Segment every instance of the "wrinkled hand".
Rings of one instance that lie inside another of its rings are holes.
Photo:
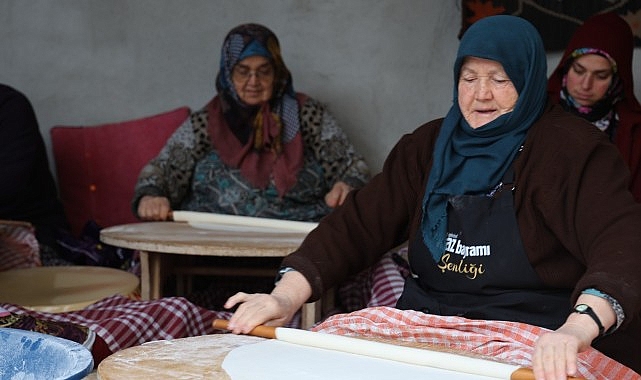
[[[255,327],[262,324],[273,326],[282,326],[291,320],[294,315],[309,298],[312,292],[311,286],[304,276],[296,271],[291,271],[284,274],[284,275],[270,294],[256,294],[238,293],[228,299],[224,307],[229,309],[239,305],[229,321],[228,327],[234,334],[247,334]]]
[[[159,196],[151,196],[147,195],[142,197],[139,202],[138,209],[138,215],[140,219],[152,221],[163,221],[168,220],[169,213],[172,211],[169,200],[165,197]]]
[[[327,193],[325,197],[325,201],[328,206],[332,208],[342,205],[347,195],[353,188],[344,182],[340,181],[335,183],[331,190]]]
[[[224,306],[227,309],[232,308],[239,303],[240,305],[229,321],[228,327],[231,332],[237,334],[247,334],[255,327],[262,324],[270,326],[282,326],[292,319],[298,308],[293,306],[292,302],[288,297],[276,294],[250,294],[239,292],[228,299]]]
[[[589,347],[594,335],[583,326],[579,324],[567,322],[557,330],[541,335],[535,344],[532,362],[533,371],[536,380],[565,380],[569,376],[577,376],[577,354],[583,351]]]

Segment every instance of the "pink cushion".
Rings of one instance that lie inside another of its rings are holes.
[[[40,251],[38,242],[35,235],[35,229],[30,223],[17,221],[4,220],[0,220],[0,271],[27,268],[41,266]]]
[[[103,227],[137,221],[131,210],[130,204],[134,191],[134,187],[141,169],[151,159],[156,156],[172,133],[186,120],[190,112],[189,107],[181,107],[164,113],[134,120],[88,127],[74,126],[56,126],[51,129],[52,146],[61,198],[73,233],[78,236],[87,220],[93,220]]]

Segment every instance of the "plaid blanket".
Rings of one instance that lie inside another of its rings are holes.
[[[337,299],[338,305],[336,305],[340,312],[350,312],[362,309],[367,307],[386,306],[394,307],[403,290],[405,279],[409,274],[407,259],[407,246],[405,245],[399,249],[388,252],[375,264],[369,268],[348,279],[337,288]]]
[[[405,341],[427,343],[438,348],[460,351],[493,358],[502,362],[530,368],[533,348],[536,340],[546,329],[522,323],[499,321],[473,320],[460,317],[431,315],[414,311],[404,311],[388,307],[374,307],[351,313],[332,316],[312,329],[314,331],[342,335],[369,337],[390,338]],[[591,348],[579,354],[579,374],[585,378],[602,380],[613,379],[641,379],[641,376],[627,367],[611,359],[594,349]]]
[[[198,336],[221,332],[213,328],[212,323],[214,319],[229,319],[233,313],[226,311],[213,311],[199,306],[182,297],[165,297],[160,299],[147,301],[135,300],[118,294],[104,299],[81,310],[62,313],[52,313],[33,311],[14,304],[0,303],[0,318],[3,309],[14,316],[20,316],[19,320],[35,320],[31,325],[46,325],[48,330],[43,332],[73,340],[71,336],[66,336],[59,331],[65,326],[69,331],[69,324],[85,327],[94,332],[98,338],[92,350],[97,365],[105,357],[120,350],[152,341]],[[299,311],[286,327],[295,328],[300,326],[301,316]],[[37,331],[23,325],[5,326]]]
[[[117,295],[106,298],[81,310],[62,313],[49,313],[32,311],[13,304],[0,304],[0,308],[16,314],[27,314],[41,320],[71,323],[86,327],[95,332],[106,344],[108,348],[112,353],[129,347],[156,340],[180,338],[214,333],[212,322],[215,318],[229,319],[232,313],[223,311],[219,312],[211,311],[200,307],[181,297],[170,297],[149,301],[140,301]]]

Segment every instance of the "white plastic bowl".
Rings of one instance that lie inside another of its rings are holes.
[[[0,379],[6,380],[73,379],[82,379],[93,370],[93,359],[89,350],[80,344],[69,340],[35,332],[9,328],[0,328]]]

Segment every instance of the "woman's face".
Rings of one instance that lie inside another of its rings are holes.
[[[608,59],[598,54],[585,54],[575,59],[568,70],[566,86],[569,94],[578,103],[582,106],[591,106],[604,97],[612,81],[613,74],[611,65]]]
[[[458,85],[458,103],[463,116],[472,128],[478,128],[513,110],[519,95],[510,79],[499,62],[470,56],[466,57],[460,71]]]
[[[258,105],[269,100],[273,94],[274,71],[272,64],[267,58],[260,56],[251,56],[242,60],[235,65],[232,71],[232,82],[236,92],[241,100],[248,105]]]

